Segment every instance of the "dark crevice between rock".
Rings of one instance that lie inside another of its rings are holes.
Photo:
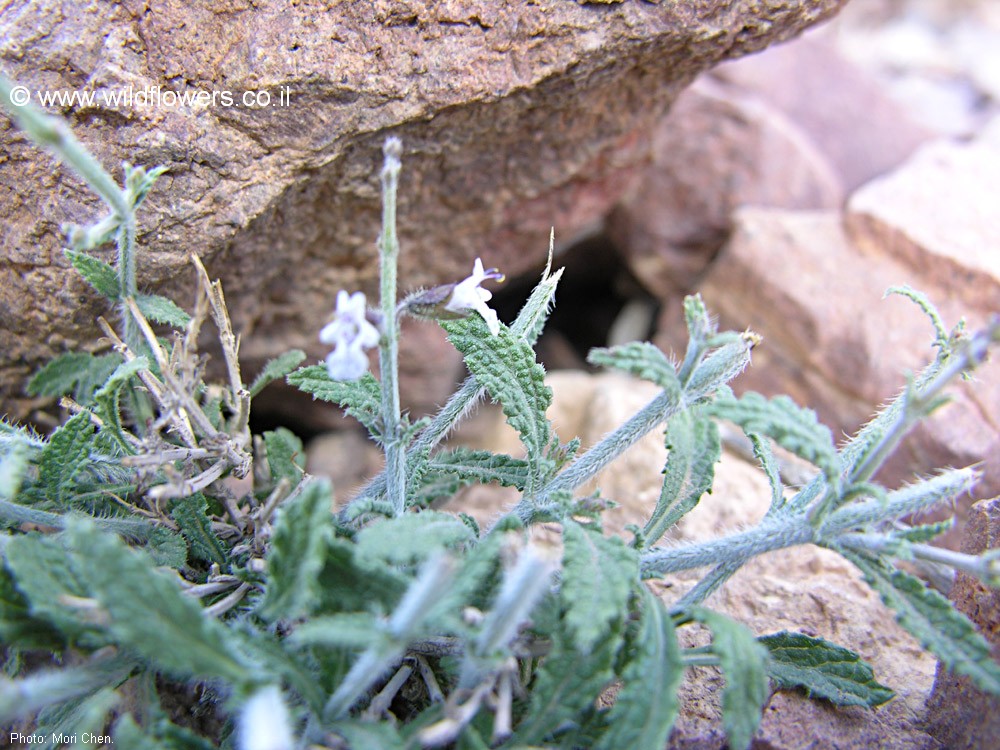
[[[593,235],[571,246],[554,259],[554,268],[565,268],[556,296],[556,304],[536,349],[539,360],[547,370],[566,369],[592,369],[586,363],[587,353],[593,348],[653,338],[660,305],[630,271],[620,249],[605,235]],[[495,290],[491,303],[502,320],[509,322],[514,319],[542,273],[542,266],[510,280]]]

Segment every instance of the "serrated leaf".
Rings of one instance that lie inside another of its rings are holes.
[[[182,568],[187,562],[187,546],[182,535],[160,526],[154,528],[145,543],[144,547],[156,567],[168,567],[176,570]]]
[[[187,543],[193,557],[208,563],[215,563],[223,566],[227,564],[227,553],[225,547],[211,528],[211,521],[207,511],[207,498],[199,493],[176,501],[170,509],[170,514]]]
[[[767,513],[770,515],[777,512],[784,506],[784,487],[781,479],[780,468],[772,449],[770,441],[753,432],[748,432],[747,436],[751,441],[753,453],[759,462],[771,489],[771,502]]]
[[[896,612],[898,622],[926,648],[939,658],[946,668],[958,674],[968,676],[980,689],[1000,696],[1000,667],[992,659],[990,646],[969,619],[955,609],[945,597],[926,586],[923,582],[883,561],[843,548],[837,550],[860,569],[866,581],[880,596],[885,604]]]
[[[703,345],[710,337],[714,335],[717,329],[710,316],[700,294],[686,296],[683,303],[686,326],[692,344]]]
[[[609,728],[598,743],[597,750],[617,750],[624,748],[639,750],[664,750],[679,709],[679,701],[677,693],[684,671],[672,619],[660,600],[644,587],[639,587],[642,609],[637,633],[628,652],[628,659],[622,673],[624,686],[618,694],[608,720]]]
[[[331,379],[325,365],[314,365],[302,368],[288,375],[286,381],[300,390],[313,396],[317,399],[337,404],[344,408],[346,413],[359,421],[376,438],[381,437],[381,389],[378,382],[371,373],[366,373],[360,379],[353,381],[341,381]]]
[[[721,441],[717,425],[699,409],[688,409],[679,412],[671,418],[665,434],[665,438],[669,453],[664,472],[664,480],[656,506],[643,531],[646,547],[652,546],[685,515],[697,505],[703,495],[711,490],[714,479],[714,467],[721,457]]]
[[[107,630],[120,645],[131,649],[165,672],[179,678],[218,677],[235,686],[241,686],[253,679],[252,673],[231,646],[225,626],[205,614],[199,603],[183,594],[175,578],[157,570],[145,552],[130,549],[114,535],[100,531],[92,521],[71,518],[65,533],[73,554],[73,569],[108,616]]]
[[[641,379],[649,381],[672,393],[680,393],[680,385],[674,366],[659,348],[648,342],[633,342],[609,349],[601,348],[592,349],[586,359],[591,365],[607,367],[625,372]]]
[[[357,559],[355,544],[339,538],[335,538],[328,543],[324,564],[319,576],[319,588],[321,592],[321,603],[316,607],[317,612],[328,613],[374,610],[386,611],[392,608],[403,594],[408,584],[408,579],[391,568],[377,563],[369,564]]]
[[[830,429],[819,422],[814,411],[800,407],[787,396],[779,396],[770,400],[758,393],[748,392],[738,399],[728,397],[720,398],[707,407],[713,416],[734,422],[746,432],[769,436],[787,450],[812,463],[822,470],[828,481],[833,485],[839,484],[840,464]]]
[[[256,397],[267,385],[276,380],[284,378],[303,362],[306,358],[306,354],[302,350],[294,349],[268,361],[249,388],[251,398]]]
[[[121,290],[118,272],[109,264],[86,253],[67,249],[63,252],[81,276],[100,294],[111,301],[117,301],[121,296]]]
[[[614,677],[612,665],[622,637],[618,633],[599,641],[591,652],[582,654],[570,643],[568,633],[553,633],[553,647],[536,672],[531,689],[530,705],[513,738],[504,746],[513,747],[537,745],[569,722],[576,722],[591,708],[595,700]]]
[[[479,384],[485,388],[492,398],[500,403],[508,422],[518,433],[526,449],[528,460],[534,463],[531,481],[535,483],[542,473],[541,461],[549,444],[551,435],[550,425],[545,415],[552,399],[552,390],[544,384],[545,372],[541,365],[537,363],[532,348],[503,325],[497,335],[492,335],[480,316],[471,316],[465,319],[441,323],[453,345],[463,354],[467,366]]]
[[[135,296],[135,301],[140,311],[150,321],[179,328],[185,328],[190,322],[191,318],[189,314],[168,298],[159,295],[149,294],[140,294]]]
[[[138,372],[148,369],[148,362],[145,357],[138,357],[133,360],[125,362],[118,366],[105,383],[94,395],[95,412],[103,423],[103,430],[107,431],[117,443],[121,450],[128,453],[135,452],[124,433],[121,421],[120,400],[121,391]]]
[[[96,635],[92,624],[88,624],[81,612],[69,605],[67,597],[83,600],[88,596],[87,586],[73,568],[70,554],[56,538],[47,536],[19,535],[8,540],[4,549],[7,566],[15,578],[14,584],[27,601],[31,616],[50,623],[71,640],[84,639],[89,645],[103,645],[107,640]]]
[[[263,435],[269,468],[272,480],[276,483],[283,478],[289,479],[294,487],[302,477],[305,469],[305,452],[302,442],[296,435],[286,428],[279,428],[273,431],[266,431]]]
[[[722,693],[723,724],[730,747],[734,750],[749,748],[761,719],[761,713],[769,694],[769,687],[766,671],[768,652],[755,638],[752,632],[745,626],[721,614],[699,607],[688,610],[694,619],[708,626],[713,633],[712,651],[718,656],[725,681]]]
[[[594,643],[608,634],[614,623],[621,619],[626,609],[631,592],[638,579],[638,560],[634,550],[629,549],[619,537],[607,537],[568,518],[563,521],[563,570],[560,596],[564,606],[566,624],[579,651],[584,654],[593,647]]]
[[[317,480],[309,483],[298,496],[284,503],[275,522],[267,562],[269,574],[265,598],[260,606],[259,614],[266,619],[293,618],[309,612],[320,598],[319,574],[324,565],[327,547],[334,534],[334,521],[332,513],[333,498],[330,483],[325,480]]]
[[[51,500],[63,507],[68,507],[74,499],[75,477],[86,468],[94,438],[95,427],[88,412],[80,412],[69,419],[54,432],[41,454],[39,466],[39,481]]]
[[[100,356],[84,353],[69,352],[56,357],[36,372],[27,385],[26,390],[29,396],[59,397],[71,394],[80,403],[89,403],[94,390],[102,385],[123,359],[117,353]]]
[[[757,639],[769,650],[768,673],[779,689],[803,688],[809,697],[826,699],[839,706],[860,705],[874,707],[885,703],[894,697],[895,692],[876,681],[871,667],[852,651],[820,638],[813,638],[802,634],[783,631]]]
[[[513,333],[527,342],[529,346],[534,346],[542,332],[554,303],[554,297],[563,272],[563,268],[551,273],[552,255],[552,244],[550,240],[550,249],[548,261],[539,282],[532,291],[510,328]]]
[[[453,548],[473,540],[472,532],[461,520],[449,514],[435,511],[423,511],[377,522],[362,529],[356,537],[358,558],[373,563],[381,562],[393,565],[411,565],[422,561],[445,548]]]
[[[106,725],[108,714],[117,706],[121,698],[111,687],[105,687],[89,695],[49,707],[39,713],[34,733],[48,740],[37,746],[46,750],[66,747],[67,743],[55,741],[60,734],[65,737],[90,735],[94,737],[102,736],[102,731]]]
[[[424,470],[408,489],[412,492],[411,504],[425,506],[438,499],[450,497],[463,487],[473,484],[485,484],[496,483],[502,486],[513,487],[523,490],[527,482],[530,469],[528,462],[505,454],[495,454],[489,451],[459,448],[439,452],[428,461]]]
[[[953,528],[955,521],[953,517],[944,521],[933,523],[920,525],[908,528],[894,528],[890,533],[893,539],[913,543],[921,543],[930,541]]]

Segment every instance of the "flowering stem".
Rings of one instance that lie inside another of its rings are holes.
[[[401,143],[398,138],[389,137],[383,147],[385,160],[381,175],[383,203],[382,232],[379,244],[381,262],[380,277],[381,309],[383,320],[383,333],[380,343],[380,365],[382,396],[382,411],[388,497],[397,516],[404,512],[406,497],[406,456],[403,442],[398,380],[398,320],[396,312],[397,300],[397,267],[399,244],[396,229],[396,209],[398,178],[401,168]]]

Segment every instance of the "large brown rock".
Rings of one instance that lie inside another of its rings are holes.
[[[0,56],[5,72],[32,90],[97,92],[95,102],[63,108],[78,135],[112,171],[120,161],[170,167],[141,211],[141,286],[174,293],[191,285],[185,257],[194,250],[225,283],[250,373],[266,357],[298,345],[320,356],[315,337],[340,287],[374,292],[380,146],[387,133],[402,136],[406,150],[400,210],[403,251],[401,278],[413,286],[463,277],[476,254],[514,274],[544,258],[548,228],[554,224],[568,238],[592,225],[615,203],[648,153],[649,131],[695,74],[722,60],[761,49],[833,14],[844,0],[709,0],[697,3],[575,3],[556,0],[530,4],[408,2],[339,3],[318,13],[309,3],[224,1],[205,6],[167,0],[84,6],[17,1],[0,13]],[[0,247],[0,352],[0,396],[14,415],[28,406],[17,401],[25,377],[40,361],[91,340],[98,306],[61,257],[61,222],[88,223],[104,213],[75,177],[33,149],[5,118],[0,124],[0,208],[6,220]],[[219,92],[215,104],[180,106],[164,93]],[[104,102],[102,94],[130,90],[154,101],[145,105]],[[238,106],[245,91],[269,93],[272,106]],[[235,105],[223,106],[226,91]]]

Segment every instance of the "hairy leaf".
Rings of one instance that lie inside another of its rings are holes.
[[[119,401],[122,389],[138,372],[148,369],[148,361],[143,357],[139,357],[131,361],[124,362],[115,369],[106,382],[94,395],[95,411],[97,415],[103,422],[103,429],[111,435],[121,450],[127,453],[133,453],[134,449],[127,439],[122,427]]]
[[[381,389],[378,382],[370,372],[355,381],[341,381],[331,379],[325,365],[314,365],[301,368],[287,376],[285,381],[320,400],[338,404],[351,416],[358,420],[377,439],[383,433],[380,426],[381,412]]]
[[[298,496],[284,503],[276,519],[267,560],[269,574],[266,595],[258,613],[266,619],[293,618],[308,613],[320,598],[319,574],[323,567],[328,544],[334,534],[334,521],[332,513],[332,491],[328,480],[317,480],[309,483]]]
[[[301,350],[293,349],[269,361],[254,380],[249,389],[251,398],[255,397],[269,384],[288,375],[306,359],[306,354]]]
[[[87,465],[94,439],[95,427],[88,412],[80,412],[69,419],[53,433],[41,456],[39,470],[39,479],[42,486],[47,492],[49,499],[64,507],[71,505],[75,498],[75,479]]]
[[[686,325],[691,342],[700,346],[705,344],[711,336],[715,334],[717,327],[713,322],[708,312],[700,294],[685,296],[683,305]]]
[[[589,653],[581,654],[570,642],[567,633],[556,631],[553,637],[553,647],[536,672],[531,689],[530,705],[513,737],[505,746],[515,747],[538,745],[568,722],[578,721],[592,706],[595,700],[614,677],[612,665],[622,637],[617,633],[599,641]]]
[[[359,651],[369,647],[379,633],[379,623],[373,614],[366,612],[350,612],[312,618],[298,626],[290,638],[292,643],[300,645],[320,645],[326,647],[340,647]]]
[[[553,305],[556,289],[563,273],[563,268],[551,273],[552,258],[552,244],[550,240],[550,248],[548,260],[539,283],[535,286],[511,327],[511,331],[533,347],[541,334]]]
[[[207,499],[201,493],[176,501],[171,508],[170,514],[187,542],[192,556],[205,562],[218,564],[222,566],[227,564],[227,550],[211,528],[211,521],[207,511]]]
[[[335,538],[328,542],[324,564],[319,576],[320,603],[316,612],[329,613],[375,610],[387,611],[393,607],[405,591],[408,581],[404,575],[376,561],[372,563],[358,558],[356,545],[343,539]]]
[[[78,272],[99,294],[112,301],[118,300],[121,296],[121,290],[118,272],[109,264],[86,253],[67,249],[64,253]]]
[[[4,550],[7,567],[13,576],[13,584],[23,597],[12,591],[3,603],[4,619],[9,615],[17,617],[16,623],[25,613],[20,611],[22,604],[27,604],[30,617],[55,627],[70,640],[83,640],[90,645],[102,645],[106,640],[95,635],[93,625],[88,623],[81,611],[70,606],[68,596],[82,601],[88,594],[85,583],[79,579],[71,564],[70,556],[58,540],[52,537],[31,535],[18,535],[8,540]]]
[[[871,707],[881,705],[894,697],[895,693],[875,680],[872,669],[858,654],[823,639],[783,631],[757,639],[771,652],[768,673],[779,689],[803,688],[810,697],[826,699],[839,706],[860,705]]]
[[[296,435],[286,428],[278,428],[277,430],[265,432],[263,435],[271,477],[274,482],[278,482],[283,478],[288,478],[294,487],[302,477],[305,469],[305,452],[302,442]]]
[[[179,328],[185,328],[190,322],[191,318],[189,314],[168,298],[159,295],[147,294],[138,294],[135,299],[136,304],[142,314],[150,321]]]
[[[828,427],[818,422],[815,412],[798,406],[788,396],[779,396],[769,400],[756,392],[748,392],[740,398],[720,398],[708,407],[710,412],[718,418],[729,420],[737,424],[746,432],[769,436],[784,448],[815,465],[822,470],[828,481],[835,485],[839,483],[839,461],[831,432]]]
[[[396,565],[410,565],[424,560],[444,548],[452,548],[473,540],[472,532],[461,520],[449,514],[435,511],[424,511],[417,514],[409,514],[375,523],[364,528],[357,536],[357,553],[360,558],[373,563],[380,562]]]
[[[650,381],[672,393],[680,393],[680,386],[674,366],[659,348],[648,342],[633,342],[609,349],[601,348],[592,349],[587,356],[587,361],[592,365],[606,367],[622,371],[642,379]]]
[[[688,610],[694,619],[708,626],[713,633],[712,650],[718,657],[725,680],[722,696],[723,722],[730,748],[738,750],[749,747],[761,719],[761,713],[768,696],[769,688],[766,671],[768,651],[757,642],[752,632],[743,625],[725,616],[703,608],[696,607]]]
[[[666,442],[669,452],[664,474],[664,481],[657,504],[643,531],[646,546],[652,546],[685,515],[697,505],[703,495],[711,490],[714,479],[714,465],[721,457],[721,442],[717,425],[699,409],[688,409],[678,413],[671,419],[666,432]]]
[[[618,695],[608,718],[610,726],[598,745],[599,750],[617,750],[621,748],[640,750],[664,750],[679,709],[679,701],[677,693],[683,674],[680,652],[671,618],[660,600],[644,587],[639,587],[642,609],[637,633],[627,653],[627,660],[622,675],[624,686]]]
[[[181,569],[187,562],[187,546],[182,535],[161,526],[153,528],[143,547],[150,556],[155,566],[160,567],[168,567],[174,569]]]
[[[524,490],[529,472],[529,463],[522,459],[517,459],[505,454],[495,454],[488,451],[458,448],[439,452],[429,460],[424,471],[408,490],[413,493],[412,504],[420,506],[426,505],[438,499],[450,497],[463,487],[473,484],[483,484],[496,483],[502,486],[514,487]]]
[[[463,355],[470,371],[495,400],[500,402],[508,423],[517,431],[526,448],[529,461],[539,462],[544,456],[550,440],[550,426],[545,414],[551,402],[553,392],[544,382],[545,371],[536,361],[534,352],[527,343],[502,325],[497,335],[491,335],[481,316],[471,316],[462,320],[442,322],[451,342]],[[537,480],[541,473],[540,465],[535,464],[532,481]]]
[[[628,548],[619,537],[605,537],[599,532],[583,526],[568,518],[563,523],[563,568],[561,598],[565,608],[565,622],[580,653],[588,653],[593,647],[595,642],[607,635],[626,610],[630,595],[638,579],[638,560],[635,551]]]
[[[866,581],[880,596],[885,604],[897,613],[897,621],[927,649],[937,656],[946,668],[958,674],[968,676],[980,689],[1000,696],[1000,668],[991,656],[990,646],[969,620],[952,606],[944,596],[929,588],[917,578],[895,568],[891,564],[841,547],[839,551],[860,569]]]
[[[99,356],[86,353],[69,352],[61,355],[50,361],[33,376],[26,389],[29,396],[59,397],[71,394],[76,401],[83,404],[89,403],[95,390],[101,386],[122,361],[121,356],[115,353]]]
[[[204,613],[199,603],[183,594],[175,578],[157,570],[146,553],[130,549],[115,536],[99,530],[92,521],[73,519],[67,525],[66,535],[73,553],[73,568],[109,618],[108,631],[121,645],[131,649],[164,671],[181,679],[200,677],[218,677],[236,685],[246,684],[253,675],[232,648],[224,625]]]

